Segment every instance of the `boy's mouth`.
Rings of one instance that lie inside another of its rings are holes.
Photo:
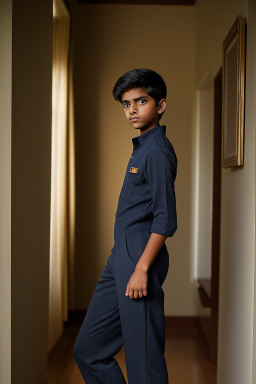
[[[131,121],[134,122],[139,120],[139,117],[134,117],[130,118]]]

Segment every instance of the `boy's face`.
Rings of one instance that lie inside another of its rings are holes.
[[[166,99],[161,99],[157,106],[154,99],[150,96],[149,96],[144,88],[134,88],[122,94],[122,105],[123,105],[126,118],[133,127],[141,130],[141,134],[155,127],[159,124],[159,114],[163,113],[166,108],[167,103]]]

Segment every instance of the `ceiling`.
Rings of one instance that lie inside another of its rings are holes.
[[[152,5],[188,5],[192,6],[196,4],[196,0],[79,0],[77,1],[81,3],[100,4],[123,4]]]

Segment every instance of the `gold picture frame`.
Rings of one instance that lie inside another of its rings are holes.
[[[223,105],[222,112],[223,128],[222,130],[223,134],[222,163],[223,167],[228,167],[243,166],[244,162],[244,117],[245,83],[245,55],[246,33],[246,19],[239,15],[235,21],[223,43],[223,90],[222,99]]]

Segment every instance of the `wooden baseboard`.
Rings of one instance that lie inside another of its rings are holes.
[[[197,317],[189,316],[166,316],[165,319],[165,326],[167,331],[174,330],[184,330],[195,331],[199,330],[199,324],[198,319]],[[86,312],[86,310],[70,310],[69,313],[68,320],[67,324],[81,324],[85,316]]]

